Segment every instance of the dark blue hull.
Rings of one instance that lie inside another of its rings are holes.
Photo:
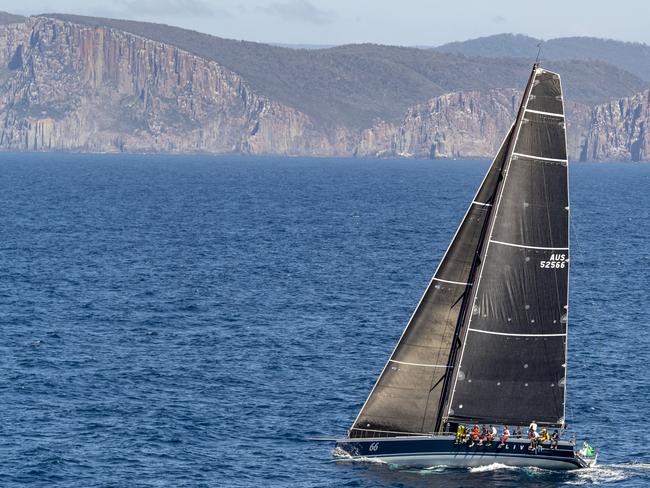
[[[499,463],[512,466],[532,466],[541,468],[566,470],[586,467],[595,464],[595,458],[591,461],[584,459],[575,453],[573,443],[561,442],[556,450],[541,446],[535,450],[530,450],[528,440],[511,439],[503,446],[499,447],[499,442],[494,442],[490,445],[484,445],[456,444],[453,436],[414,436],[412,437],[401,437],[358,439],[342,439],[336,443],[337,451],[340,455],[360,460],[367,459],[375,459],[394,464],[421,467],[440,465],[456,467],[473,467]]]

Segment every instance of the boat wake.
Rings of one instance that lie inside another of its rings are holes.
[[[577,486],[588,485],[597,485],[609,483],[613,483],[633,478],[641,478],[648,483],[650,483],[650,464],[628,463],[620,463],[622,464],[602,465],[597,465],[591,468],[587,468],[570,472],[572,477],[566,481],[566,484]]]
[[[367,457],[352,457],[349,453],[338,447],[335,447],[332,452],[333,461],[338,462],[370,463],[377,464],[387,465],[390,464],[380,459]]]
[[[448,466],[444,465],[438,465],[436,466],[432,466],[425,468],[421,470],[421,474],[429,474],[440,473],[453,469]]]
[[[494,471],[501,470],[517,470],[522,468],[510,466],[500,463],[495,463],[487,465],[469,468],[469,473],[477,473]]]
[[[532,467],[513,467],[498,463],[479,467],[468,468],[469,473],[483,473],[495,471],[509,471],[526,473],[527,476],[551,477],[555,478],[559,476],[563,478],[562,482],[567,485],[578,486],[596,486],[620,482],[626,480],[635,479],[650,484],[650,464],[634,463],[625,463],[606,465],[597,465],[593,467],[575,470],[559,473],[556,471]]]
[[[484,466],[461,468],[442,465],[436,465],[423,468],[410,468],[389,463],[376,458],[364,457],[354,457],[342,449],[337,447],[331,452],[335,462],[345,462],[382,465],[390,471],[428,476],[443,476],[465,470],[472,475],[478,475],[492,473],[510,473],[517,479],[519,473],[529,480],[532,477],[542,481],[546,479],[572,486],[596,486],[620,482],[626,480],[637,480],[650,486],[650,463],[638,463],[634,462],[597,465],[593,467],[560,472],[552,470],[534,467],[522,467],[510,466],[500,463],[494,463]]]
[[[642,483],[642,486],[650,485],[650,464],[642,464],[628,463],[608,465],[598,465],[594,467],[563,472],[533,467],[519,467],[509,466],[499,463],[495,463],[485,466],[466,468],[469,474],[478,476],[482,474],[487,475],[492,472],[507,476],[499,478],[505,483],[511,476],[513,481],[529,481],[536,479],[540,482],[547,481],[561,484],[565,486],[595,486],[608,485],[628,480],[636,480]],[[411,469],[405,471],[411,473],[416,472],[421,475],[443,475],[457,472],[461,469],[441,466],[432,466],[432,467],[416,470]]]

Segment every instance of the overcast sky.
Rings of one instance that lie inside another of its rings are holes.
[[[360,42],[405,45],[434,45],[504,32],[520,33],[546,39],[565,36],[591,36],[650,43],[650,0],[393,0],[141,0],[0,0],[0,10],[26,15],[48,12],[59,12],[130,19],[172,24],[224,37],[265,42],[304,44],[338,44]]]

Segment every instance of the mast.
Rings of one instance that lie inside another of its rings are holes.
[[[513,136],[503,170],[504,175],[490,220],[477,275],[462,327],[463,338],[460,359],[453,372],[453,388],[446,408],[448,420],[524,424],[534,419],[543,424],[563,427],[565,416],[566,351],[569,254],[568,233],[569,215],[566,140],[560,75],[541,69],[535,65],[520,107]]]

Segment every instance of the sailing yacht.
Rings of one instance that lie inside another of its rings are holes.
[[[561,439],[555,447],[543,442],[531,449],[528,438],[512,436],[505,442],[457,442],[455,433],[459,425],[490,425],[498,428],[522,426],[525,432],[533,419],[541,427],[564,434],[566,403],[569,255],[569,206],[565,116],[560,76],[535,63],[515,119],[435,273],[384,368],[345,438],[337,441],[335,452],[356,459],[374,458],[398,465],[421,466],[479,466],[494,463],[555,469],[572,469],[592,466],[597,460],[576,449],[575,442]]]

